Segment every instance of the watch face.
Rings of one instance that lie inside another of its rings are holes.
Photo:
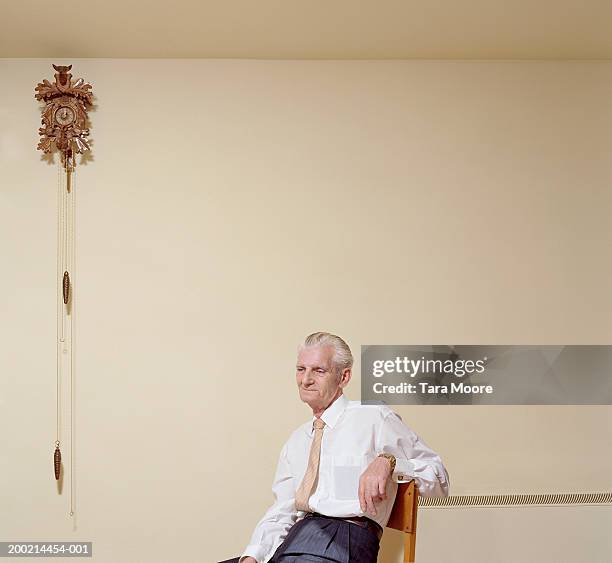
[[[66,106],[62,106],[56,111],[55,116],[55,120],[58,124],[63,125],[67,125],[73,122],[75,117],[74,112],[72,108]]]

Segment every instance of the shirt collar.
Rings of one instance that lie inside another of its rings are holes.
[[[322,413],[321,418],[327,427],[333,428],[348,405],[349,401],[343,393]],[[310,425],[307,425],[306,431],[310,437],[313,433],[313,425],[316,418],[314,415]]]

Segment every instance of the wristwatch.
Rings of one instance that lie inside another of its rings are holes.
[[[390,464],[390,474],[393,474],[396,464],[396,458],[392,454],[386,453],[382,453],[377,456],[378,457],[383,457],[389,460]]]

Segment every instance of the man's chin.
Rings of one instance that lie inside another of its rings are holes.
[[[302,401],[310,406],[313,406],[313,403],[318,403],[318,395],[316,392],[304,390],[300,390],[299,394]]]

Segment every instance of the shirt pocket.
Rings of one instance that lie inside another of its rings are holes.
[[[333,479],[334,497],[338,500],[358,500],[359,496],[359,483],[360,477],[367,467],[368,463],[368,456],[362,455],[342,455],[333,457],[333,468],[332,466]]]

